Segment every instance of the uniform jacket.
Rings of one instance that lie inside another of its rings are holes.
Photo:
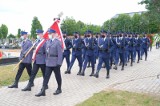
[[[23,57],[28,51],[32,46],[32,42],[28,39],[24,41],[21,43],[21,48],[20,59],[19,57],[20,61]],[[32,49],[31,52],[26,56],[22,62],[23,63],[32,63],[32,59],[33,51]]]
[[[36,55],[36,56],[35,60],[36,64],[45,64],[46,54],[46,42],[43,44],[42,45]],[[37,45],[41,42],[39,42],[35,45]]]
[[[72,41],[72,46],[73,44],[72,51],[72,55],[78,55],[76,56],[81,55],[82,55],[83,41],[81,38],[77,38],[76,40],[75,37]]]
[[[72,44],[70,40],[70,39],[67,38],[65,39],[64,40],[66,48],[63,53],[63,55],[70,55],[70,49],[72,48]]]
[[[58,39],[54,39],[52,42],[52,40],[48,40],[46,44],[46,66],[51,67],[55,67],[59,65],[62,65],[62,60],[63,52],[62,48],[61,43]]]

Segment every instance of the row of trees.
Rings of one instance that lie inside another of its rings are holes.
[[[120,14],[118,17],[110,19],[110,20],[105,21],[103,25],[102,26],[103,29],[113,32],[121,31],[125,32],[129,32],[144,33],[142,32],[149,33],[155,33],[159,31],[159,24],[157,24],[155,20],[150,18],[147,14],[149,13],[145,12],[141,14],[135,14],[132,16],[131,16],[128,14]]]
[[[68,35],[72,35],[75,31],[81,33],[79,34],[84,34],[86,30],[91,30],[95,33],[100,31],[101,30],[101,26],[90,24],[85,24],[85,23],[81,21],[77,21],[73,18],[72,17],[70,18],[71,17],[66,17],[66,19],[62,20],[61,24],[61,28],[64,33],[65,31]]]

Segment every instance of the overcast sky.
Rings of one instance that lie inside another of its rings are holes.
[[[0,0],[0,26],[1,24],[5,24],[7,25],[9,29],[9,33],[17,34],[18,27],[30,33],[31,25],[33,17],[36,16],[38,17],[42,25],[45,32],[48,28],[53,22],[53,18],[56,17],[62,11],[64,14],[62,18],[63,19],[67,16],[72,17],[77,20],[80,20],[88,24],[93,23],[91,24],[101,25],[104,23],[103,22],[117,14],[122,13],[134,12],[141,11],[146,11],[145,6],[143,5],[138,5],[138,3],[142,0]]]

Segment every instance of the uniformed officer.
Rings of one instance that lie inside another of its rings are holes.
[[[94,50],[96,45],[96,41],[92,34],[92,33],[89,29],[87,32],[87,37],[84,43],[84,44],[86,48],[86,52],[84,61],[83,66],[82,72],[81,75],[84,76],[85,74],[85,70],[87,66],[87,63],[90,62],[91,62],[92,70],[91,74],[89,75],[92,76],[94,75],[94,72],[95,68],[94,70],[95,66],[95,59],[93,58],[95,58],[94,54]]]
[[[73,45],[72,50],[72,57],[70,65],[68,70],[64,72],[66,73],[64,74],[70,74],[71,73],[71,69],[76,59],[78,60],[79,67],[79,71],[78,71],[77,75],[80,75],[82,68],[82,52],[83,42],[81,38],[80,37],[79,33],[77,32],[75,32],[74,39],[72,41],[72,47]]]
[[[35,45],[35,52],[32,58],[34,63],[33,64],[33,70],[31,74],[31,76],[29,80],[28,85],[23,89],[21,90],[24,91],[31,91],[31,85],[33,84],[35,77],[36,76],[39,69],[40,67],[41,69],[43,77],[44,80],[45,75],[45,64],[46,54],[45,50],[46,46],[46,41],[43,37],[43,30],[38,29],[37,31],[36,29],[37,37],[37,43]],[[48,89],[48,86],[47,87]]]
[[[110,66],[109,62],[110,56],[111,51],[115,48],[114,47],[109,37],[107,37],[106,31],[101,31],[102,33],[102,37],[98,45],[99,47],[99,60],[96,72],[94,75],[97,79],[99,76],[99,72],[102,67],[103,61],[105,64],[105,66],[107,71],[106,78],[108,79],[110,76]]]
[[[33,51],[31,51],[25,58],[25,56],[28,51],[32,46],[32,42],[28,39],[28,35],[27,32],[23,31],[21,31],[21,37],[22,41],[21,48],[20,58],[18,59],[22,60],[22,59],[24,60],[20,63],[19,68],[16,75],[14,84],[10,86],[7,87],[10,88],[18,88],[18,83],[20,78],[22,74],[24,69],[26,68],[27,70],[28,75],[31,76],[32,67],[31,62],[32,64],[32,59]],[[35,85],[33,83],[32,82],[31,86]]]
[[[131,64],[129,65],[133,66],[133,60],[134,62],[133,58],[134,59],[133,55],[134,57],[134,52],[136,44],[136,42],[134,36],[135,35],[131,35],[130,37],[129,35],[129,57],[131,57]]]
[[[140,38],[138,34],[136,36],[136,51],[138,55],[138,58],[137,63],[139,63],[140,57],[140,51],[142,43],[142,39]]]
[[[147,54],[148,50],[148,47],[150,42],[148,38],[147,38],[145,34],[142,39],[143,43],[142,42],[142,47],[143,51],[142,56],[145,52],[145,61],[147,60],[147,56],[148,52]]]
[[[62,46],[60,40],[57,39],[57,34],[55,30],[53,29],[49,29],[48,31],[49,35],[49,39],[51,40],[47,41],[46,46],[46,70],[45,77],[43,81],[43,85],[41,90],[38,94],[34,95],[38,97],[41,96],[45,96],[45,91],[49,81],[50,77],[52,73],[53,70],[58,86],[58,87],[54,94],[55,95],[60,94],[62,92],[61,87],[62,82],[60,69],[62,62],[63,53]]]
[[[84,62],[86,51],[87,48],[83,45],[83,46],[82,49],[82,61]],[[85,41],[86,43],[87,36],[87,32],[85,32],[84,37],[82,40],[83,40],[83,43],[84,44]]]
[[[72,44],[70,39],[68,38],[66,33],[64,31],[63,36],[66,48],[65,49],[63,53],[63,61],[65,57],[67,65],[67,70],[68,70],[70,63],[70,52],[71,54],[70,49],[72,48]]]
[[[98,33],[96,33],[96,42],[97,44],[94,51],[95,57],[95,65],[96,63],[96,59],[98,59],[99,50],[98,49],[98,41],[100,37],[100,34]]]
[[[120,32],[116,40],[117,49],[116,50],[116,60],[114,69],[117,70],[117,66],[120,58],[120,62],[122,63],[122,67],[121,70],[124,70],[125,60],[125,55],[126,51],[125,53],[126,49],[126,48],[128,44],[124,34],[123,37],[121,33]]]

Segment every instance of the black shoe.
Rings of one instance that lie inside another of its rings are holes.
[[[96,71],[96,74],[93,76],[97,78],[99,77],[99,75]]]
[[[32,83],[28,83],[28,85],[23,89],[21,90],[24,91],[31,91],[31,88],[33,84],[34,83],[30,84]]]
[[[127,66],[127,63],[124,65]]]
[[[122,67],[121,71],[125,70],[124,69],[124,67]]]
[[[84,72],[83,72],[79,74],[82,76],[85,76]]]
[[[43,96],[46,96],[45,92],[45,88],[43,86],[41,90],[38,94],[34,95],[37,97]]]
[[[116,65],[113,69],[117,70],[117,66]]]
[[[133,66],[132,62],[130,66]]]
[[[57,95],[63,92],[61,91],[63,90],[58,90],[58,88],[53,94],[53,95]]]
[[[109,79],[111,77],[108,75],[107,74],[106,79]]]
[[[13,85],[7,87],[10,88],[18,88],[18,83],[15,82]]]
[[[71,74],[71,72],[69,71],[65,71],[65,74]]]
[[[139,63],[139,61],[136,62]]]
[[[80,70],[77,74],[77,75],[81,75],[81,71]]]
[[[93,71],[89,76],[94,76],[94,75]]]

